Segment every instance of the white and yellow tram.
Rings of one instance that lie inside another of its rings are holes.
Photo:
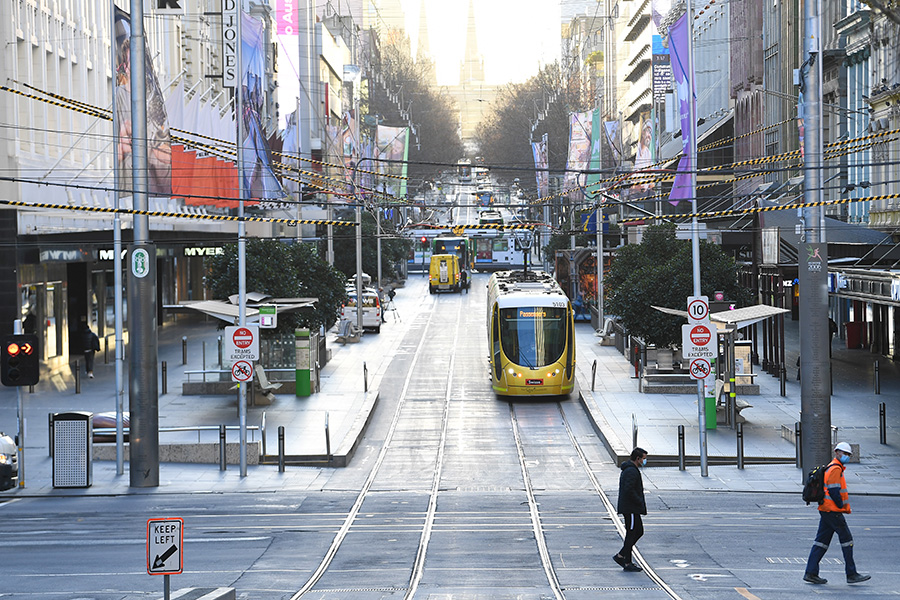
[[[570,301],[551,275],[544,272],[503,271],[492,274],[488,286],[488,300],[487,321],[492,387],[499,396],[548,396],[569,394],[573,390],[575,358],[573,310]]]

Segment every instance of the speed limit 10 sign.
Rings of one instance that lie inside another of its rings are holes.
[[[695,323],[706,322],[709,318],[709,302],[707,296],[689,296],[687,300],[687,308],[689,323]]]

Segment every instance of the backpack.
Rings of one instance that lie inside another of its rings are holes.
[[[815,502],[820,505],[824,502],[825,496],[824,486],[825,474],[830,464],[816,466],[810,470],[807,475],[802,491],[802,498],[808,506],[811,502]]]

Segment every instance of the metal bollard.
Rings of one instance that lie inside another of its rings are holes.
[[[879,361],[875,359],[874,368],[874,392],[876,395],[880,395],[880,374]]]
[[[595,388],[595,382],[597,366],[597,362],[596,358],[593,362],[592,367],[592,380],[591,391],[593,392]]]
[[[329,414],[327,411],[325,414],[325,430],[326,450],[326,454],[329,458],[330,462],[331,452],[330,436],[329,427]]]
[[[221,335],[217,337],[218,350],[217,348],[218,358],[218,365],[219,369],[222,369],[223,361],[223,340]]]
[[[161,386],[163,395],[167,394],[167,365],[166,361],[161,361]]]
[[[368,392],[367,373],[367,366],[365,362],[363,364],[364,390],[364,392]]]
[[[278,426],[278,462],[279,472],[285,472],[285,430],[284,426]]]
[[[104,336],[104,364],[109,364],[108,355],[109,342],[109,338],[108,336]]]
[[[798,468],[802,468],[802,431],[801,422],[797,421],[799,422],[795,422],[795,444],[796,466]]]
[[[782,397],[786,396],[786,369],[783,363],[781,363],[780,368],[780,394]]]
[[[632,412],[632,435],[633,443],[632,448],[638,448],[638,427],[635,415]]]
[[[685,464],[685,432],[684,425],[678,425],[678,458],[679,470],[684,471],[686,467]]]
[[[81,381],[80,366],[79,361],[75,361],[75,370],[74,374],[75,378],[75,394],[81,394]]]
[[[219,426],[219,461],[220,471],[225,471],[227,467],[226,464],[226,426],[223,424]]]
[[[743,423],[736,423],[736,430],[737,452],[737,469],[744,469],[744,448],[743,427]]]
[[[186,365],[187,361],[187,337],[183,335],[182,340],[182,365]]]
[[[885,445],[887,444],[886,437],[886,404],[883,402],[879,404],[879,436],[880,444]]]

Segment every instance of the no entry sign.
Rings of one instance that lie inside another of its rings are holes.
[[[688,360],[692,360],[698,358],[704,358],[708,360],[714,358],[716,354],[716,337],[714,332],[711,327],[703,324],[687,324],[682,326],[682,335],[683,357]]]
[[[226,359],[232,362],[243,360],[252,362],[258,360],[259,356],[259,329],[257,325],[248,325],[244,326],[233,326],[225,328],[226,355]]]

